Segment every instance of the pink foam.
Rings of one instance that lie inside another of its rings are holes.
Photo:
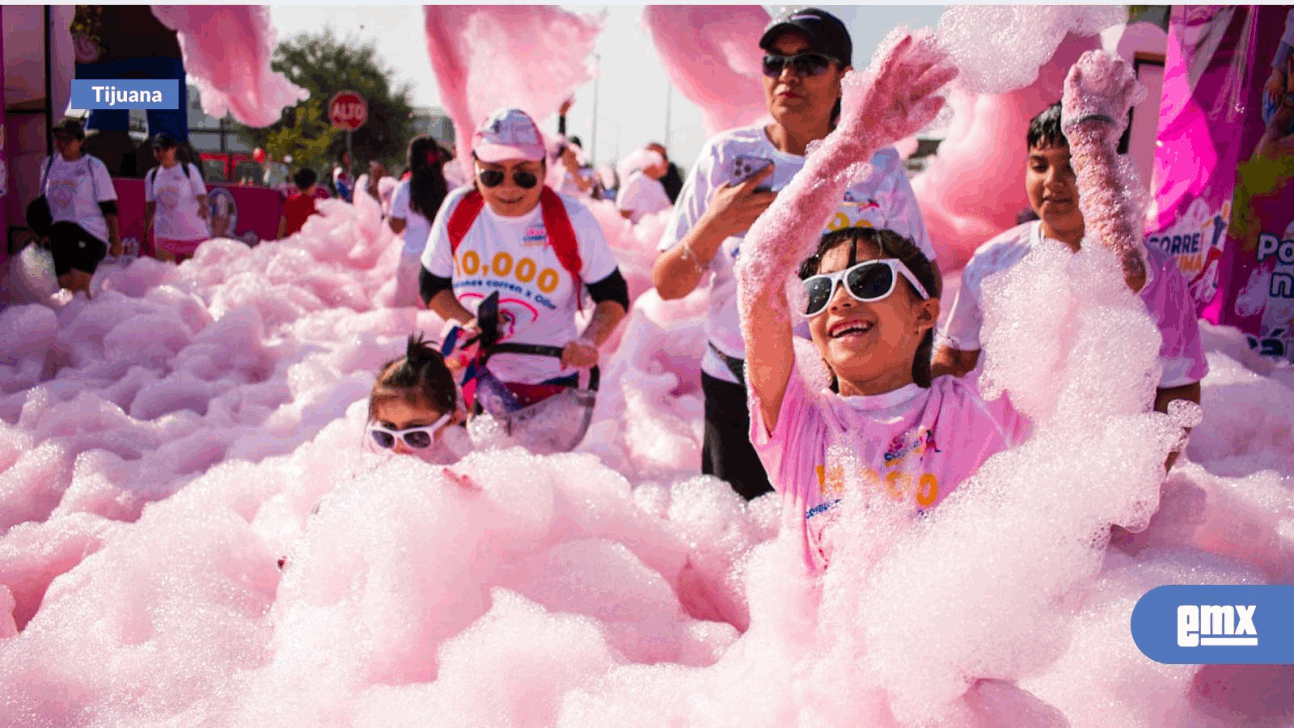
[[[538,122],[557,111],[575,88],[593,78],[588,58],[602,29],[602,19],[548,6],[462,6],[432,5],[424,7],[427,45],[443,102],[457,129],[457,165],[470,178],[470,137],[477,126],[494,110],[511,106],[522,108]]]
[[[177,32],[186,72],[199,89],[204,112],[216,119],[231,113],[241,122],[254,127],[269,126],[279,120],[281,110],[308,97],[308,92],[290,82],[283,74],[269,69],[276,40],[267,6],[166,6],[154,5],[151,10],[162,24]]]
[[[766,114],[761,67],[763,52],[757,44],[771,17],[762,6],[703,6],[653,5],[645,7],[643,19],[671,83],[702,110],[707,135],[755,122]]]

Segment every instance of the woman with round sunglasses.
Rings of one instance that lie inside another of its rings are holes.
[[[596,218],[582,203],[545,187],[547,149],[534,121],[521,109],[502,109],[490,115],[474,133],[472,143],[475,184],[451,192],[437,216],[421,261],[420,290],[423,301],[438,315],[465,328],[468,338],[481,332],[475,323],[476,307],[497,292],[499,341],[562,349],[561,358],[509,353],[490,358],[490,372],[526,405],[535,404],[579,384],[579,369],[590,369],[599,363],[599,346],[612,334],[629,307],[628,289]],[[594,304],[589,324],[580,333],[574,320],[587,291]]]
[[[369,445],[398,454],[414,455],[431,462],[449,465],[470,452],[471,444],[465,429],[466,416],[460,400],[454,378],[438,349],[429,345],[418,336],[409,336],[405,356],[385,363],[379,371],[376,384],[370,396],[367,435]]]
[[[745,233],[803,167],[808,144],[826,138],[838,121],[843,77],[851,70],[852,40],[842,21],[819,9],[794,11],[772,22],[761,38],[766,106],[773,123],[726,131],[708,141],[688,177],[662,239],[653,273],[655,288],[664,300],[683,298],[709,278],[711,282],[707,349],[702,360],[702,384],[706,402],[702,471],[727,481],[748,500],[772,489],[748,438],[749,418],[744,384],[746,349],[738,321],[734,268]],[[924,222],[897,151],[880,147],[870,159],[872,172],[843,191],[823,231],[855,227],[886,227],[909,237],[933,258]]]
[[[889,230],[850,228],[818,236],[812,230],[832,213],[829,195],[848,184],[842,174],[858,159],[867,159],[876,148],[909,135],[933,118],[943,102],[933,94],[957,74],[949,59],[928,34],[903,38],[880,57],[850,112],[747,240],[749,252],[739,266],[741,318],[750,363],[751,440],[780,491],[786,522],[797,524],[807,566],[816,572],[830,564],[833,548],[830,528],[839,514],[838,503],[848,490],[895,505],[881,517],[918,517],[941,502],[991,456],[1022,442],[1030,427],[1005,396],[988,402],[978,392],[978,380],[931,376],[930,362],[941,284],[936,264],[910,240]],[[1063,122],[1067,137],[1079,145],[1074,157],[1080,193],[1103,222],[1097,238],[1118,256],[1131,289],[1142,264],[1134,208],[1123,195],[1115,151],[1136,85],[1129,65],[1105,59],[1066,80]],[[798,266],[812,341],[831,379],[830,388],[813,393],[802,377],[793,347],[793,317],[783,281],[816,242],[816,250]]]

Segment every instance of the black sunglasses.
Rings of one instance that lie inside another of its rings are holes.
[[[789,64],[798,75],[805,76],[815,76],[823,74],[828,70],[833,59],[819,53],[804,53],[792,55],[770,54],[765,55],[763,61],[763,72],[765,76],[776,78],[782,74],[784,68]]]
[[[481,184],[488,188],[498,187],[505,181],[505,173],[497,170],[478,169],[478,176]],[[539,183],[538,177],[532,173],[520,170],[515,170],[512,177],[514,184],[523,189],[532,189]]]

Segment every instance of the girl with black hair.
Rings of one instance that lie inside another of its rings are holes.
[[[420,336],[409,336],[405,356],[388,362],[379,370],[377,381],[370,396],[367,429],[369,441],[374,446],[400,454],[411,454],[431,462],[450,464],[467,454],[471,447],[465,428],[466,414],[454,377],[438,349],[424,341]]]
[[[940,279],[936,265],[906,238],[886,230],[849,229],[826,234],[803,265],[796,262],[818,236],[814,232],[832,212],[832,197],[848,183],[854,160],[869,159],[874,150],[909,135],[933,119],[943,101],[933,94],[957,74],[947,56],[928,35],[919,40],[909,35],[890,48],[863,77],[856,103],[764,218],[751,230],[738,271],[742,333],[746,337],[752,442],[782,497],[784,521],[798,532],[808,567],[821,570],[832,560],[831,526],[847,489],[898,503],[895,516],[918,515],[937,505],[992,456],[1021,442],[1030,427],[1005,396],[987,402],[978,391],[978,380],[930,376],[933,329],[940,312]],[[1125,277],[1135,277],[1141,266],[1135,214],[1121,195],[1114,151],[1136,82],[1126,62],[1085,55],[1079,64],[1090,63],[1086,76],[1073,71],[1066,83],[1065,135],[1082,139],[1075,154],[1080,192],[1093,205],[1101,243],[1119,256]],[[787,272],[799,268],[812,342],[832,378],[831,389],[813,393],[800,376],[793,345],[792,317],[784,283]]]
[[[738,322],[734,265],[745,252],[743,238],[756,220],[764,217],[777,192],[801,174],[809,145],[827,137],[838,123],[843,83],[852,66],[853,44],[845,24],[829,13],[813,8],[792,11],[771,23],[758,42],[764,53],[763,84],[770,123],[725,131],[707,142],[679,194],[672,217],[661,240],[653,270],[654,286],[663,300],[679,299],[710,281],[710,304],[707,319],[708,346],[701,363],[706,412],[701,471],[728,481],[738,493],[750,500],[771,490],[770,482],[748,440],[749,420],[745,386],[747,345]],[[857,226],[888,227],[910,238],[933,256],[924,221],[898,152],[883,145],[858,162],[870,162],[870,171],[834,196],[832,215],[821,221],[817,233]]]
[[[395,191],[392,203],[389,223],[392,230],[403,237],[405,256],[420,257],[426,245],[432,223],[448,192],[443,170],[443,155],[439,145],[431,136],[419,135],[410,142],[407,153],[407,164],[411,173],[409,179],[402,181]]]

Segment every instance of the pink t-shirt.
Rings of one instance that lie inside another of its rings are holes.
[[[774,487],[782,495],[784,527],[797,527],[804,546],[806,562],[812,571],[827,567],[831,552],[829,527],[837,515],[835,508],[848,482],[879,488],[896,500],[909,502],[914,518],[937,505],[989,457],[1022,441],[1028,423],[1016,413],[1005,395],[993,401],[983,400],[972,378],[938,377],[927,390],[913,384],[880,395],[843,397],[826,389],[816,395],[809,392],[797,368],[791,372],[775,431],[766,429],[756,394],[750,391],[751,439]]]
[[[1209,370],[1202,348],[1195,305],[1187,284],[1173,258],[1155,246],[1147,246],[1147,281],[1138,294],[1161,332],[1162,341],[1159,355],[1162,371],[1159,387],[1165,389],[1200,382]],[[963,272],[961,285],[940,333],[940,343],[962,351],[974,351],[982,348],[979,336],[983,321],[982,304],[982,284],[987,277],[1009,269],[1021,261],[1042,239],[1040,221],[1033,221],[1008,230],[984,244],[977,250]]]

